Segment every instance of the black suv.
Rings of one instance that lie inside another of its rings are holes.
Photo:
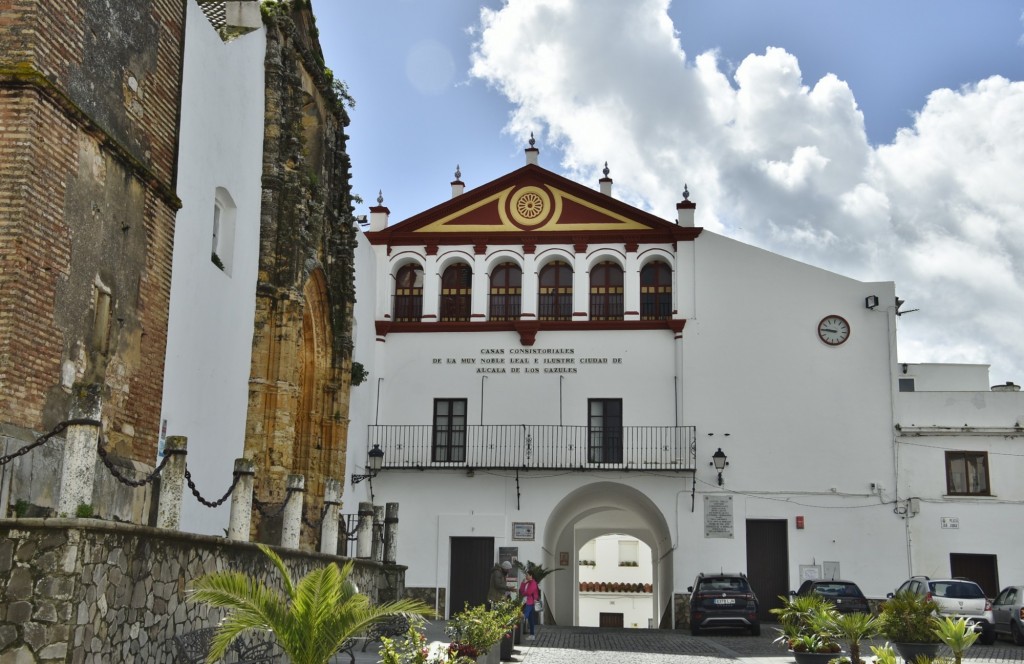
[[[800,596],[812,594],[820,595],[831,602],[839,613],[851,613],[855,612],[870,613],[869,603],[857,585],[851,581],[833,580],[806,580],[796,592],[791,594]]]
[[[691,633],[695,636],[705,629],[720,628],[746,629],[751,635],[760,635],[760,625],[758,617],[758,601],[744,574],[706,574],[702,573],[697,576],[693,586],[688,587],[690,594],[690,617]]]

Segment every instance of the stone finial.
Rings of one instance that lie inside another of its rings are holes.
[[[381,190],[379,190],[377,199],[377,206],[370,206],[370,232],[383,231],[388,225],[389,213],[389,209],[383,205],[384,198]]]
[[[451,182],[452,192],[452,199],[464,192],[465,184],[461,180],[461,173],[460,166],[457,164],[455,172],[455,180]]]
[[[689,194],[688,187],[684,182],[683,200],[676,204],[678,219],[678,225],[688,227],[693,227],[695,223],[695,212],[696,204],[689,200]]]
[[[612,186],[613,180],[609,177],[610,171],[607,160],[604,164],[603,173],[604,177],[599,180],[600,189],[602,194],[609,196],[612,194]]]
[[[533,132],[530,132],[529,147],[525,150],[526,156],[526,164],[538,165],[539,151],[535,146],[536,141]]]

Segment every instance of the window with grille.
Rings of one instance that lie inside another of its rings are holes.
[[[596,265],[591,269],[590,278],[590,304],[589,311],[591,320],[622,320],[624,307],[623,298],[623,270],[618,264],[612,261],[605,261]]]
[[[514,321],[519,319],[521,311],[522,279],[522,270],[516,263],[506,262],[495,267],[490,276],[489,309],[489,319],[495,321]]]
[[[945,457],[947,484],[947,495],[990,495],[987,452],[946,451]]]
[[[672,304],[672,272],[668,264],[662,261],[652,261],[643,267],[640,274],[641,290],[640,314],[641,320],[662,320],[671,318],[673,309]]]
[[[539,320],[571,320],[572,316],[573,278],[573,272],[569,264],[563,261],[554,261],[549,263],[541,270],[538,302]]]
[[[467,399],[434,399],[432,461],[437,462],[466,462],[466,421]]]
[[[395,292],[393,306],[393,319],[398,322],[417,322],[421,320],[422,314],[422,296],[423,274],[422,268],[415,264],[409,264],[400,268],[396,276]]]
[[[464,263],[456,263],[446,268],[442,274],[439,315],[442,322],[469,322],[471,313],[472,285],[472,271],[469,265]]]

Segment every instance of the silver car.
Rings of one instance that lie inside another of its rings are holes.
[[[992,607],[994,630],[997,635],[1008,636],[1018,645],[1024,645],[1024,597],[1024,586],[1008,586],[1001,591],[994,601]]]

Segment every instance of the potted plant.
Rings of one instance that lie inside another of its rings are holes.
[[[937,655],[941,640],[935,635],[933,619],[938,607],[933,601],[921,595],[907,591],[902,591],[890,597],[881,607],[880,620],[880,633],[891,643],[898,654],[906,661],[911,662],[921,655],[933,658]]]
[[[789,648],[798,664],[825,664],[830,660],[842,655],[842,648],[835,640],[830,625],[837,614],[833,605],[820,595],[811,594],[798,596],[781,597],[784,606],[769,611],[778,618],[780,625],[780,636],[774,641]]]
[[[485,605],[467,606],[448,621],[446,631],[452,639],[451,650],[454,655],[484,661],[485,656],[498,662],[500,653],[496,647],[504,638],[511,636],[511,631],[520,618],[520,603],[515,599],[510,598],[495,603],[491,609]]]
[[[948,617],[933,619],[933,631],[940,641],[946,645],[952,653],[956,664],[962,664],[963,653],[982,635],[976,628],[961,617],[955,621]]]
[[[827,619],[827,630],[833,636],[846,642],[849,650],[851,664],[864,664],[860,657],[860,645],[861,641],[877,635],[880,627],[878,618],[862,612],[854,612],[850,613],[834,613]]]

